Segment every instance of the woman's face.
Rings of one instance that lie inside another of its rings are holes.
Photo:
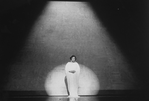
[[[71,61],[74,62],[75,62],[75,57],[72,57]]]

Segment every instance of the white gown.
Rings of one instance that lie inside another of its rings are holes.
[[[76,62],[68,62],[65,67],[65,71],[68,85],[68,90],[70,95],[68,96],[71,97],[79,97],[78,94],[78,87],[79,81],[80,67],[78,63]],[[75,73],[72,73],[68,71],[75,71]]]

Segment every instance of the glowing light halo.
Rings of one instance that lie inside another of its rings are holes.
[[[67,92],[66,86],[64,80],[65,76],[65,72],[64,67],[65,69],[65,64],[61,65],[60,65],[56,67],[51,71],[49,73],[47,76],[45,83],[45,89],[48,95],[52,96],[55,95],[68,95]],[[80,71],[79,86],[78,94],[81,95],[96,95],[98,92],[100,88],[99,80],[98,79],[96,75],[92,70],[87,67],[83,65],[79,64],[81,69]]]

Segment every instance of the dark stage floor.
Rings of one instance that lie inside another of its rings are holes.
[[[31,97],[14,97],[5,99],[4,101],[148,101],[147,99],[140,97],[135,96],[137,97],[128,97],[124,96],[126,97],[122,96],[124,97],[120,96],[87,96],[78,98],[74,98],[60,97],[50,97],[38,96],[34,97],[30,96]]]
[[[106,90],[106,93],[103,92],[95,96],[83,95],[82,95],[78,98],[69,98],[66,96],[49,96],[47,95],[42,92],[43,93],[35,92],[20,92],[16,91],[18,92],[5,92],[4,91],[3,96],[1,101],[149,101],[147,94],[147,91],[146,93],[144,92],[136,92],[136,91],[134,92],[128,91],[124,93],[123,91],[123,94],[121,90],[121,92],[113,92],[113,91],[109,93],[108,91],[108,94]]]

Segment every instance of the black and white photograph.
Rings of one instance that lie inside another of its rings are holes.
[[[62,1],[40,0],[1,0],[0,3],[0,94],[0,101],[149,101],[149,87],[149,27],[149,0],[94,0]]]

